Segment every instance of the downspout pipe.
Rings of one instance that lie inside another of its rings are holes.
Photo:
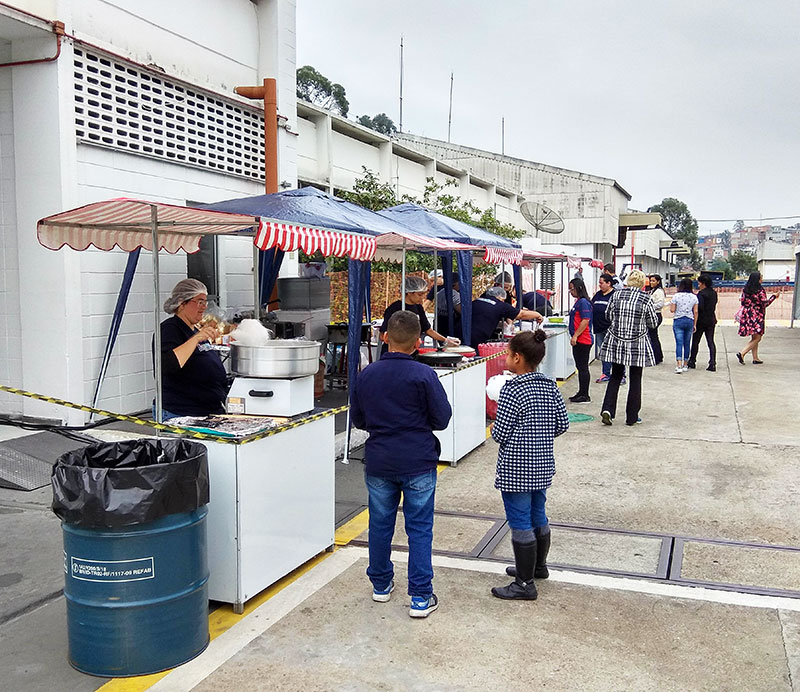
[[[62,39],[65,35],[65,26],[63,22],[59,21],[51,22],[53,31],[56,36],[56,51],[54,55],[50,57],[0,63],[0,68],[43,63],[54,62],[60,57],[62,45]]]

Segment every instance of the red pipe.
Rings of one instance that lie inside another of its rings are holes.
[[[0,63],[0,68],[7,67],[43,63],[52,62],[57,60],[61,53],[62,39],[65,35],[65,26],[63,22],[59,21],[50,22],[56,37],[56,52],[52,57]]]

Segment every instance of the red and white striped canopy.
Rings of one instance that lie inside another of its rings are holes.
[[[446,240],[419,235],[412,232],[400,231],[373,236],[313,227],[287,224],[274,220],[262,220],[254,241],[258,249],[265,250],[275,247],[288,252],[300,249],[310,255],[318,250],[325,256],[346,256],[358,260],[367,261],[373,259],[378,248],[399,250],[404,248],[408,250],[426,249],[449,250],[474,250],[474,247]]]
[[[523,260],[523,250],[520,248],[505,248],[485,247],[484,260],[489,264],[500,264],[504,263],[517,264],[521,264]]]
[[[160,248],[172,253],[182,250],[191,253],[198,251],[201,237],[208,234],[227,234],[252,231],[259,221],[252,216],[191,208],[149,201],[120,198],[90,204],[46,217],[37,223],[38,242],[49,249],[58,250],[65,245],[76,250],[86,250],[90,245],[102,250],[112,250],[115,246],[127,252],[140,248],[152,251],[152,213],[154,209],[158,230]]]

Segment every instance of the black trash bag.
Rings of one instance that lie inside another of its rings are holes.
[[[59,457],[52,471],[53,511],[64,522],[87,528],[112,528],[146,523],[171,514],[193,511],[209,502],[208,460],[206,447],[200,443],[184,439],[161,439],[144,438],[114,443],[99,443],[66,453]]]

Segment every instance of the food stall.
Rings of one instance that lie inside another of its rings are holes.
[[[245,379],[245,394],[237,397],[238,390],[231,389],[243,413],[258,413],[237,430],[235,416],[218,416],[219,420],[190,421],[186,431],[207,446],[211,494],[208,517],[209,598],[233,604],[235,612],[242,612],[245,601],[315,555],[334,545],[334,414],[340,410],[313,410],[313,388],[307,386],[313,378],[300,371],[282,369],[279,357],[247,367],[242,356],[232,363],[233,371]],[[254,235],[260,222],[254,216],[207,211],[137,200],[120,199],[92,204],[42,219],[37,228],[40,243],[53,251],[65,246],[82,251],[91,245],[102,250],[164,249],[169,252],[197,251],[202,234]],[[154,324],[160,324],[158,252],[153,252]],[[156,409],[161,410],[159,329],[155,329],[156,355]],[[255,408],[253,402],[269,401],[269,409]],[[180,427],[167,426],[171,432],[180,434]],[[250,392],[272,392],[263,398]],[[263,378],[254,385],[251,378]]]

